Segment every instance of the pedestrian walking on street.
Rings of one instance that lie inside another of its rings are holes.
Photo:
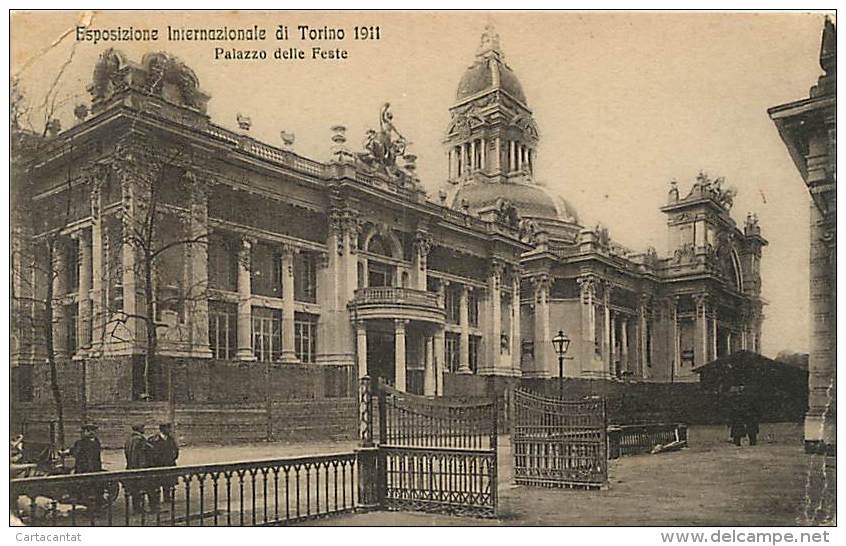
[[[179,454],[179,447],[177,442],[173,435],[171,423],[163,423],[159,425],[159,432],[148,440],[152,448],[152,460],[153,466],[160,467],[176,467]],[[163,479],[159,482],[164,495],[164,500],[167,502],[172,500],[174,489],[178,481],[177,477],[168,477]],[[156,497],[155,503],[159,501],[158,491]]]
[[[151,466],[151,455],[152,447],[148,441],[144,434],[145,424],[136,424],[131,427],[132,431],[125,445],[126,469],[130,470],[147,468]],[[132,498],[132,507],[134,511],[143,511],[144,507],[144,495],[146,487],[143,480],[137,479],[127,480],[125,484],[127,494]]]
[[[742,387],[732,387],[729,393],[728,403],[729,415],[729,421],[730,435],[734,444],[740,446],[743,438],[746,434],[746,417],[744,409],[741,391]]]

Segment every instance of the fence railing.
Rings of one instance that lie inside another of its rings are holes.
[[[648,452],[658,444],[664,445],[674,442],[687,440],[687,425],[675,423],[654,423],[650,424],[613,426],[608,427],[608,455],[610,460],[625,455],[638,454]]]
[[[148,525],[221,526],[280,525],[352,511],[358,504],[358,466],[356,453],[337,454],[231,463],[214,464],[15,479],[9,482],[12,506],[24,522],[31,525],[142,526]]]

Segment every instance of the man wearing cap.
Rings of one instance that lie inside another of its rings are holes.
[[[152,447],[151,451],[152,455],[152,466],[161,467],[175,467],[179,454],[179,446],[172,433],[172,427],[170,423],[161,423],[159,426],[159,432],[148,440]],[[162,479],[161,484],[165,501],[172,500],[173,490],[177,483],[177,479],[169,477]],[[154,494],[157,502],[158,498],[158,491]]]
[[[151,446],[144,434],[144,424],[136,424],[131,426],[132,430],[130,437],[125,444],[126,469],[130,470],[147,468],[151,466]],[[143,498],[145,488],[142,479],[126,480],[125,485],[127,492],[132,497],[132,506],[135,511],[143,510],[144,503]]]
[[[96,434],[97,426],[92,424],[84,424],[81,428],[81,437],[73,445],[68,452],[75,458],[74,469],[74,473],[81,473],[98,472],[103,470],[101,458],[101,444]]]

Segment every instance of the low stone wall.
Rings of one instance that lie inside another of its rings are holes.
[[[272,441],[337,441],[355,439],[358,433],[358,400],[351,398],[320,399],[273,403],[269,414],[267,406],[244,404],[182,404],[175,408],[176,432],[181,445],[220,444]],[[87,407],[85,420],[99,426],[98,435],[105,448],[122,448],[133,424],[144,424],[150,434],[155,432],[159,423],[168,420],[168,404],[159,402],[128,402]],[[49,442],[50,422],[57,419],[52,406],[30,403],[15,409],[11,433],[22,432],[31,443],[45,444]],[[65,408],[66,445],[70,445],[78,436],[78,430],[83,420],[80,408]]]

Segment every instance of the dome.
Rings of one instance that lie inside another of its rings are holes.
[[[573,223],[579,222],[576,210],[565,200],[542,186],[522,182],[516,183],[494,183],[474,182],[463,186],[457,192],[453,201],[455,208],[460,208],[465,200],[472,212],[491,206],[496,206],[498,199],[505,199],[515,206],[521,217],[547,219]]]
[[[495,55],[491,55],[477,60],[474,64],[467,68],[459,83],[455,99],[459,102],[486,91],[501,89],[522,103],[527,104],[526,98],[521,85],[514,72]]]

